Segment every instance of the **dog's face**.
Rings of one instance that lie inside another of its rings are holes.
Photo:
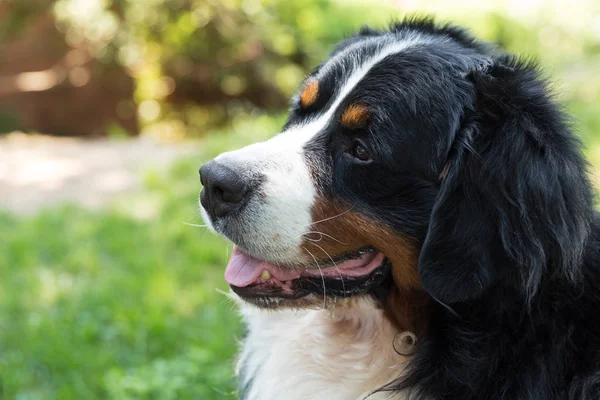
[[[310,307],[334,300],[377,291],[390,285],[412,289],[420,287],[417,261],[453,137],[459,127],[465,105],[472,101],[472,86],[466,78],[467,72],[485,63],[487,59],[459,37],[407,27],[391,32],[364,31],[340,44],[333,54],[308,77],[293,100],[289,118],[281,133],[267,141],[222,154],[201,168],[201,179],[204,186],[200,197],[203,216],[211,228],[234,243],[235,247],[225,275],[234,292],[247,301],[262,307]]]

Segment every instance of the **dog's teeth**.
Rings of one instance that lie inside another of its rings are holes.
[[[265,269],[266,270],[263,270],[260,276],[263,280],[269,280],[271,277],[271,275],[269,271]]]

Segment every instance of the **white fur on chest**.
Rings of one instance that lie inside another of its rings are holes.
[[[357,400],[366,398],[371,392],[402,376],[409,358],[397,354],[394,348],[394,340],[398,332],[369,298],[355,298],[332,310],[267,311],[243,305],[242,312],[249,331],[238,361],[238,371],[241,387],[245,387],[243,400],[303,400],[308,399],[323,400]],[[403,395],[384,392],[367,397],[371,400],[388,399],[401,400]]]

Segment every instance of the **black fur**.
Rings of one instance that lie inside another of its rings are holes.
[[[510,287],[518,287],[527,299],[532,299],[545,276],[554,275],[577,285],[581,280],[581,263],[592,217],[592,195],[579,148],[560,110],[548,95],[544,83],[538,79],[536,67],[510,59],[500,58],[487,71],[474,73],[471,77],[476,89],[475,109],[468,117],[454,144],[453,159],[449,161],[448,172],[433,210],[427,236],[420,257],[420,272],[424,286],[437,299],[443,302],[457,302],[480,296],[492,285],[501,283]]]
[[[436,142],[435,127],[452,127],[442,115],[461,116],[460,128],[446,132],[450,145],[444,150],[447,173],[439,184],[426,232],[422,240],[419,268],[423,285],[437,302],[430,319],[429,332],[422,337],[408,377],[386,389],[409,389],[411,399],[459,400],[509,400],[600,399],[600,393],[600,219],[594,214],[592,192],[579,146],[565,115],[553,99],[535,64],[500,54],[492,54],[488,63],[472,68],[460,82],[451,67],[461,69],[459,61],[446,56],[441,49],[425,48],[429,65],[439,57],[448,61],[446,74],[426,77],[412,75],[429,104],[429,122],[421,121],[418,127],[430,143]],[[418,30],[450,37],[461,46],[486,54],[489,47],[477,44],[459,29],[444,27],[439,33],[428,23],[411,22],[394,26],[393,31]],[[432,160],[438,172],[442,171],[434,145],[428,148],[409,147],[415,158]],[[422,57],[413,53],[398,58],[396,66],[406,71]],[[448,88],[443,95],[431,90],[431,80],[439,88]],[[397,207],[392,218],[398,218],[405,210]],[[418,69],[426,74],[432,71],[424,67]],[[442,108],[449,109],[446,113],[436,112]]]
[[[409,238],[421,249],[418,266],[423,286],[436,301],[431,310],[427,332],[421,337],[407,375],[381,390],[407,390],[412,400],[600,400],[600,218],[594,214],[592,191],[581,152],[566,115],[552,97],[536,65],[503,54],[457,27],[436,25],[431,19],[408,19],[382,31],[366,28],[343,42],[332,52],[337,61],[321,65],[308,79],[318,78],[319,88],[315,102],[303,109],[294,98],[287,127],[300,126],[325,112],[340,95],[340,89],[362,60],[372,59],[385,44],[426,38],[378,61],[345,96],[327,125],[307,143],[304,152],[319,192],[329,198],[340,199],[354,209]],[[348,105],[358,103],[369,109],[369,126],[345,127],[338,120]],[[370,155],[369,161],[356,159],[351,151],[359,142]]]
[[[428,333],[422,337],[408,375],[385,390],[409,390],[411,400],[551,400],[600,399],[600,218],[594,216],[592,191],[578,142],[562,109],[554,100],[535,63],[518,60],[472,38],[460,28],[436,25],[429,19],[412,19],[394,24],[387,32],[363,28],[357,35],[341,43],[333,54],[376,40],[402,40],[416,33],[432,37],[431,41],[390,56],[372,68],[343,104],[361,102],[374,112],[368,129],[352,131],[333,124],[308,145],[307,153],[322,172],[316,177],[325,193],[342,198],[358,210],[409,236],[421,247],[419,270],[424,288],[437,301],[431,314]],[[290,125],[317,112],[337,95],[336,83],[352,68],[353,57],[347,57],[321,79],[322,90],[314,108],[292,110]],[[373,161],[365,164],[347,156],[347,149],[359,139],[373,155]],[[375,51],[370,44],[356,50],[357,57],[370,57]]]

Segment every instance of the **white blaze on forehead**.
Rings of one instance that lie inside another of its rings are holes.
[[[386,39],[379,37],[371,38],[351,45],[330,59],[323,67],[315,79],[317,81],[326,75],[337,66],[343,66],[348,59],[350,59],[350,74],[335,95],[335,99],[327,111],[314,120],[307,123],[299,127],[294,127],[290,128],[280,135],[292,134],[295,135],[301,133],[303,137],[302,144],[306,143],[314,136],[322,131],[332,119],[341,104],[348,95],[367,74],[375,66],[390,55],[396,54],[410,47],[428,43],[432,39],[419,35],[415,34],[400,41],[392,36]],[[360,56],[360,50],[371,47],[378,48],[368,57]]]
[[[304,234],[310,230],[312,221],[311,212],[317,193],[304,152],[304,147],[310,140],[323,131],[333,118],[340,104],[372,68],[387,57],[410,47],[428,43],[432,39],[425,36],[414,34],[400,40],[392,35],[367,39],[351,45],[331,58],[322,68],[316,80],[320,79],[337,66],[347,68],[347,75],[334,94],[334,100],[329,107],[315,118],[290,127],[285,131],[267,141],[254,144],[238,150],[221,154],[215,160],[237,171],[244,177],[261,177],[260,200],[251,199],[260,202],[246,208],[243,222],[252,226],[245,233],[245,241],[256,248],[245,250],[262,254],[255,254],[260,257],[269,257],[271,261],[290,261],[305,256],[300,245]],[[361,49],[376,47],[367,57]]]

